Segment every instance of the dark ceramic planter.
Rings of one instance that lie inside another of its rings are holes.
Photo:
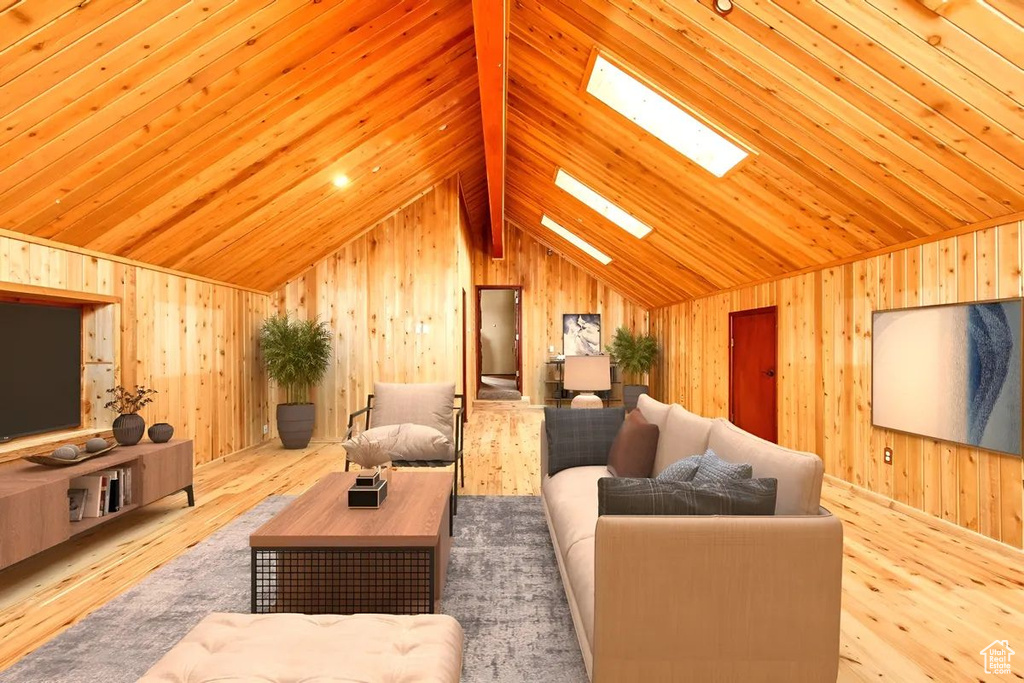
[[[148,430],[148,435],[151,441],[155,443],[166,443],[173,437],[174,429],[169,423],[158,423],[151,426]]]
[[[139,414],[125,414],[117,417],[113,423],[113,433],[116,440],[121,446],[132,446],[137,444],[142,438],[145,432],[145,421]]]
[[[314,427],[315,407],[311,402],[303,404],[280,404],[276,408],[278,433],[285,448],[290,449],[301,449],[307,446],[312,436]]]
[[[645,385],[628,384],[623,386],[623,401],[625,409],[628,411],[635,409],[640,395],[649,393],[649,388]]]

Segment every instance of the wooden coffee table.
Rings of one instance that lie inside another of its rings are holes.
[[[414,614],[439,612],[451,543],[451,498],[454,481],[452,472],[390,471],[387,499],[379,509],[348,508],[346,493],[355,480],[355,471],[329,474],[250,536],[252,563],[252,613],[295,612],[313,614],[389,613]]]

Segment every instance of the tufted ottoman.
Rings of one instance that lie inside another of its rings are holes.
[[[458,683],[461,672],[463,632],[457,620],[445,615],[309,615],[287,614],[254,615],[214,613],[206,617],[144,675],[138,683],[190,683],[258,681],[272,683],[325,683],[335,681],[370,683]]]

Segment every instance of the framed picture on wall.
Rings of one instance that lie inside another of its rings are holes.
[[[996,301],[940,305],[873,312],[872,424],[877,427],[1019,456],[1022,452],[1022,327],[1024,316],[1021,298]]]
[[[601,355],[602,351],[601,340],[601,314],[563,314],[563,355],[568,356],[592,356]]]

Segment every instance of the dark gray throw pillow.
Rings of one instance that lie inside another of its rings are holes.
[[[562,409],[545,407],[546,432],[548,441],[548,474],[552,475],[564,469],[581,466],[606,465],[611,446],[625,419],[625,408],[585,409]]]
[[[719,483],[698,485],[691,482],[666,482],[655,479],[603,478],[598,481],[599,515],[773,515],[775,511],[777,490],[777,480],[773,478],[736,480]]]
[[[712,449],[708,448],[701,458],[698,469],[691,481],[696,484],[723,483],[734,480],[748,480],[752,478],[752,466],[748,464],[734,464],[721,459]]]

